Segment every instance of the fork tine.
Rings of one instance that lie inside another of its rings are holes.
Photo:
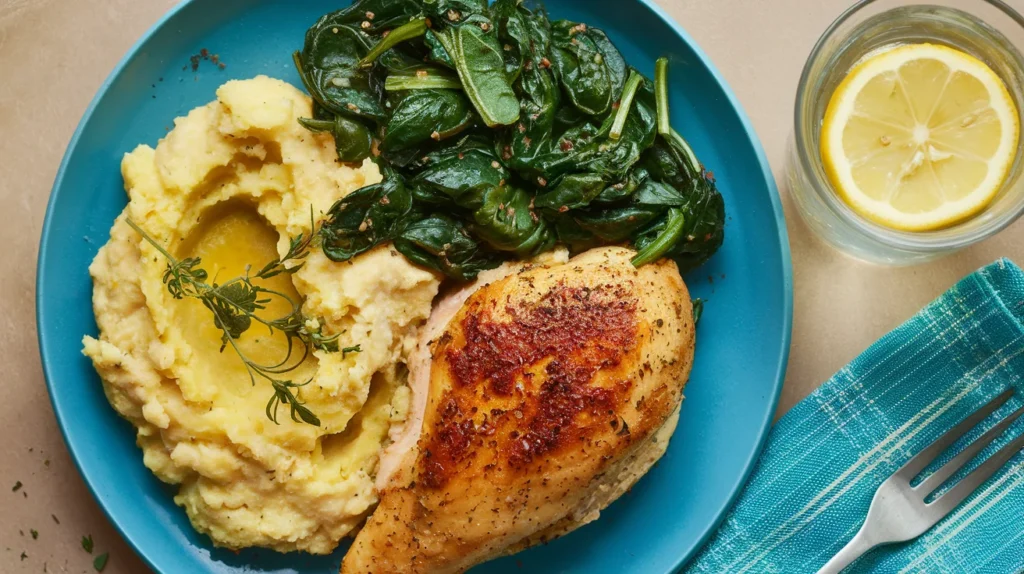
[[[1002,468],[1007,462],[1024,449],[1024,434],[1003,447],[990,458],[974,470],[947,492],[928,505],[944,515],[960,504],[965,499],[976,490],[998,470]]]
[[[936,471],[919,485],[915,488],[921,492],[922,496],[926,496],[936,489],[951,476],[999,436],[1015,421],[1024,413],[1023,406],[980,436],[966,448]]]
[[[899,476],[909,482],[931,463],[934,459],[968,431],[979,423],[1000,407],[1012,397],[1015,389],[1011,387],[974,412],[911,459],[893,475]]]

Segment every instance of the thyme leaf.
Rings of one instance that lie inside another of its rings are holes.
[[[266,406],[267,418],[278,424],[278,408],[282,405],[289,407],[292,421],[320,426],[320,420],[295,393],[312,380],[298,383],[281,376],[298,368],[314,349],[329,352],[360,352],[360,345],[339,349],[338,335],[324,334],[318,321],[303,316],[300,303],[285,293],[253,283],[254,279],[265,280],[284,273],[294,273],[308,255],[317,229],[293,238],[285,255],[268,263],[253,276],[247,266],[245,275],[231,279],[222,284],[209,280],[209,275],[202,267],[201,257],[177,259],[129,217],[127,224],[167,259],[167,269],[161,277],[173,299],[197,298],[211,313],[214,323],[221,333],[221,352],[230,346],[245,366],[252,385],[260,378],[269,382],[274,392]],[[284,358],[276,363],[260,363],[248,356],[237,344],[239,338],[255,324],[266,326],[271,334],[280,333],[286,337],[287,349]],[[288,303],[290,311],[282,316],[268,319],[258,314],[276,299]],[[87,550],[91,552],[91,538]],[[310,216],[313,225],[312,209]]]

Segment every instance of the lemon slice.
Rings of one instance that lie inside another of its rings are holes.
[[[882,52],[857,65],[836,89],[829,103],[822,127],[821,154],[828,177],[844,201],[864,217],[886,226],[905,231],[926,231],[950,225],[975,215],[994,198],[1014,161],[1019,133],[1018,112],[1003,82],[986,64],[968,54],[940,45],[912,44]]]

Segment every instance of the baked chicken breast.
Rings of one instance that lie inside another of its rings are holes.
[[[343,560],[341,574],[461,572],[478,563],[559,536],[590,520],[631,486],[663,453],[674,426],[693,359],[694,329],[690,297],[674,263],[666,260],[635,269],[630,262],[632,250],[614,247],[594,249],[561,263],[512,265],[483,274],[477,282],[440,300],[425,328],[410,368],[411,416],[382,457],[378,479],[381,501]]]

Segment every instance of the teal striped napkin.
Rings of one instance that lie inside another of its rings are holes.
[[[1024,272],[1005,258],[968,276],[896,330],[883,337],[777,422],[748,484],[720,528],[685,571],[715,573],[814,573],[851,538],[860,527],[878,485],[920,450],[980,406],[1012,385],[1019,393],[981,426],[953,447],[963,447],[995,421],[1024,405]],[[913,542],[877,548],[849,568],[846,572],[981,573],[1005,574],[1024,571],[1024,456],[1022,452],[941,523]],[[986,457],[1024,429],[1024,418],[980,456]],[[961,477],[984,458],[979,458],[952,480]]]

